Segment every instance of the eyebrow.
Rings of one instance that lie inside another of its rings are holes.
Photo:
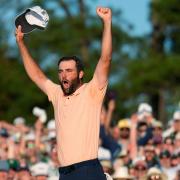
[[[75,70],[74,68],[69,68],[65,69],[58,69],[58,72],[64,71]]]

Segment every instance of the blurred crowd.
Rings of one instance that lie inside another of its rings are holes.
[[[105,173],[107,173],[111,176],[113,180],[125,180],[129,179],[136,180],[180,180],[180,110],[175,111],[172,118],[168,121],[167,125],[162,124],[162,123],[154,118],[152,107],[146,103],[141,103],[137,108],[137,112],[128,117],[117,120],[115,124],[112,123],[114,110],[116,109],[116,104],[114,99],[110,99],[107,106],[103,106],[101,114],[101,118],[99,146],[98,157]],[[32,112],[36,118],[34,126],[27,126],[26,120],[22,117],[15,118],[12,124],[4,120],[0,120],[0,180],[59,180],[59,175],[58,168],[60,164],[57,157],[55,123],[54,119],[48,120],[48,122],[45,110],[38,107],[35,107]]]
[[[31,127],[27,126],[26,121],[23,117],[19,117],[15,118],[13,124],[8,123],[2,120],[0,122],[0,180],[47,180],[45,179],[54,180],[58,180],[59,174],[58,170],[59,164],[57,156],[56,138],[55,127],[55,122],[53,118],[47,122],[47,116],[45,110],[38,107],[34,107],[32,112],[36,118],[34,126]]]
[[[101,114],[101,123],[99,157],[100,160],[105,172],[109,173],[114,180],[126,179],[143,180],[180,180],[180,110],[175,111],[172,118],[169,121],[167,125],[163,125],[160,121],[156,120],[153,115],[153,110],[151,106],[147,103],[142,103],[137,107],[137,111],[129,117],[118,120],[115,125],[111,126],[112,117],[115,107],[115,100],[111,99],[109,102],[107,108],[104,107]]]

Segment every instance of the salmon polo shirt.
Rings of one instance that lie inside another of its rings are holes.
[[[98,84],[96,76],[89,82],[84,84],[71,95],[69,96],[64,96],[63,92],[60,85],[54,83],[50,80],[46,80],[45,90],[49,100],[52,102],[54,108],[54,112],[56,128],[57,145],[58,157],[61,167],[69,165],[83,161],[97,158],[98,150],[99,133],[101,108],[107,87],[107,82],[103,89],[98,89]]]

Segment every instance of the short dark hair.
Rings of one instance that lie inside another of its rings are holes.
[[[138,131],[140,127],[144,126],[148,126],[146,122],[142,121],[141,121],[139,122],[138,122],[137,127]]]
[[[76,56],[63,56],[65,57],[61,57],[58,62],[58,67],[59,65],[62,61],[66,61],[73,60],[76,62],[76,67],[78,71],[79,72],[84,70],[84,65],[81,59]]]

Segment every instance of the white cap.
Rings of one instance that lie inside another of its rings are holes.
[[[49,19],[49,17],[46,11],[39,6],[35,6],[31,8],[29,8],[30,11],[25,14],[25,17],[27,21],[30,25],[36,25],[41,27],[44,28],[47,26]]]
[[[153,174],[161,174],[161,172],[158,168],[154,167],[153,167],[149,169],[147,175],[149,176]]]
[[[14,125],[24,124],[25,123],[25,119],[22,117],[17,117],[15,118],[13,124],[14,122]]]
[[[138,108],[138,113],[140,113],[147,112],[151,114],[152,112],[152,107],[147,103],[141,103]]]
[[[111,158],[111,154],[109,150],[104,148],[100,146],[98,150],[98,159],[101,160],[110,160]]]
[[[113,176],[114,180],[115,178],[119,179],[118,178],[133,179],[133,178],[128,172],[128,168],[124,166],[120,167],[115,171],[115,172]]]
[[[145,156],[139,156],[134,158],[132,163],[134,167],[135,166],[138,164],[142,164],[146,166],[147,165],[145,160]]]
[[[22,29],[21,29],[23,33],[29,33],[34,30],[37,29],[39,29],[44,30],[47,26],[49,19],[49,17],[46,11],[39,6],[34,6],[34,7],[26,9],[24,12],[17,16],[15,20],[15,25],[17,29],[19,25],[20,25]]]
[[[26,141],[34,141],[35,139],[35,135],[33,131],[32,131],[26,135],[25,138]]]
[[[36,163],[38,164],[33,165],[30,169],[33,176],[48,176],[48,171],[49,167],[48,164],[41,162]]]
[[[128,153],[127,149],[122,149],[118,155],[118,157],[123,157],[128,155]]]
[[[54,131],[52,131],[48,133],[48,139],[52,139],[56,137],[56,132]]]
[[[180,120],[180,111],[175,111],[173,115],[173,120]]]
[[[152,123],[153,128],[154,127],[158,127],[162,128],[162,123],[160,121],[154,120]]]
[[[53,119],[51,120],[49,120],[47,124],[47,128],[50,130],[55,130],[55,120]]]
[[[48,135],[48,139],[51,139],[56,137],[55,124],[55,120],[53,119],[49,121],[47,125],[47,129],[49,130]]]
[[[38,107],[34,107],[32,111],[33,115],[37,116],[43,124],[44,123],[45,123],[47,119],[47,115],[45,110]]]

